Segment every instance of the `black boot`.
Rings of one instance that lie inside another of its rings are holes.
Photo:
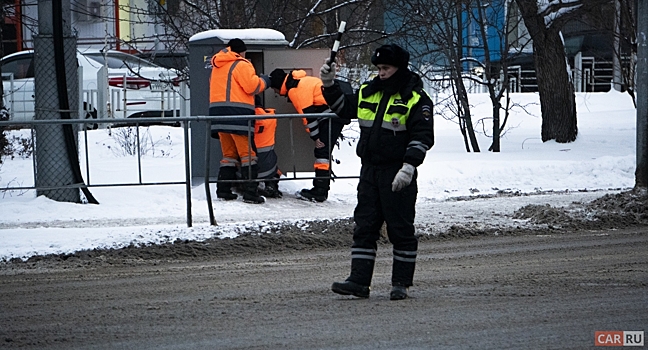
[[[282,193],[279,189],[278,185],[278,181],[274,180],[269,180],[264,182],[264,187],[263,189],[259,189],[259,194],[269,198],[282,198]]]
[[[237,194],[232,193],[231,186],[232,188],[232,183],[225,180],[236,180],[236,167],[220,167],[218,177],[217,189],[216,191],[217,197],[226,200],[234,200],[238,198]]]
[[[301,199],[309,200],[310,201],[323,202],[327,200],[328,191],[322,189],[317,187],[313,187],[312,189],[303,189],[297,193],[298,197]]]
[[[341,282],[334,282],[331,287],[332,291],[338,294],[345,295],[353,295],[357,297],[364,298],[368,298],[370,293],[370,287],[361,285],[351,281],[347,281]]]
[[[322,202],[326,201],[328,196],[328,192],[330,188],[330,172],[326,170],[316,170],[315,174],[318,179],[313,179],[313,188],[309,189],[303,189],[297,193],[297,196],[303,199],[313,201]]]
[[[408,288],[404,286],[393,286],[391,291],[390,294],[390,300],[401,300],[406,299],[408,295],[407,292]]]
[[[375,262],[374,260],[362,258],[353,258],[354,252],[352,247],[351,274],[344,282],[334,282],[332,286],[332,291],[338,294],[347,295],[352,295],[363,298],[369,298],[370,286],[372,278]]]
[[[409,248],[413,250],[398,250],[394,249],[393,252],[394,256],[392,270],[392,289],[390,293],[390,300],[400,300],[408,298],[408,287],[413,285],[413,279],[415,268],[415,262],[417,255],[416,248]]]
[[[259,195],[258,190],[258,183],[254,181],[250,181],[245,183],[245,187],[243,197],[244,202],[255,204],[261,204],[265,202],[265,198]],[[257,178],[258,171],[256,165],[252,165],[251,167],[241,167],[241,173],[244,179],[253,180]]]

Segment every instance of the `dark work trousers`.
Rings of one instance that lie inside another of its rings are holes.
[[[319,137],[320,141],[324,143],[325,146],[321,148],[314,148],[314,155],[316,160],[320,159],[324,159],[329,160],[331,156],[332,152],[341,133],[344,126],[344,124],[333,120],[327,119],[323,119],[325,120],[320,120],[318,128],[319,130]],[[330,129],[330,135],[328,134]],[[330,171],[330,164],[329,169]]]
[[[415,207],[417,192],[416,171],[411,184],[398,192],[392,192],[392,181],[403,164],[399,164],[391,166],[362,165],[357,195],[358,203],[354,212],[354,218],[355,224],[353,236],[352,255],[352,268],[351,275],[348,280],[364,285],[370,285],[380,232],[382,225],[386,223],[388,237],[393,246],[392,285],[408,287],[412,285],[418,244],[414,229]]]

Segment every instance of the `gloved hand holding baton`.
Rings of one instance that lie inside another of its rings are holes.
[[[323,87],[329,87],[333,85],[335,76],[335,60],[337,52],[339,48],[341,38],[343,33],[345,29],[346,23],[345,21],[341,21],[335,41],[332,49],[330,58],[326,60],[326,61],[320,70],[320,77],[323,83]]]
[[[339,48],[340,42],[342,35],[343,34],[345,29],[346,23],[345,21],[341,21],[339,26],[337,35],[332,49],[330,58],[329,62],[334,64],[336,56],[336,55]]]

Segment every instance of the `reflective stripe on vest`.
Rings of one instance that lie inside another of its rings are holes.
[[[232,62],[229,67],[226,77],[212,73],[211,79],[215,81],[210,82],[210,89],[213,89],[212,85],[221,83],[219,82],[225,79],[225,88],[223,92],[218,87],[219,92],[215,96],[213,91],[210,91],[210,107],[236,107],[249,109],[253,111],[255,107],[254,104],[254,100],[253,96],[261,92],[262,87],[259,84],[249,97],[241,85],[234,86],[235,91],[232,90],[234,82],[233,76],[237,66],[246,61],[242,58]],[[247,67],[243,66],[243,70]],[[224,92],[224,96],[220,95]],[[215,99],[218,101],[213,101]]]
[[[399,93],[390,96],[386,109],[382,119],[382,128],[395,131],[407,131],[406,124],[410,112],[413,106],[417,104],[421,97],[416,91],[412,91],[412,97],[405,103],[401,98]],[[363,127],[371,127],[375,119],[379,103],[383,96],[383,91],[377,92],[363,99],[362,90],[368,86],[363,84],[359,92],[358,113],[358,117],[359,125]]]

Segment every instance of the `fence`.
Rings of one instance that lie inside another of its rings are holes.
[[[189,146],[189,131],[191,123],[208,123],[233,117],[231,116],[192,116],[188,117],[177,117],[173,118],[174,123],[181,123],[183,133],[185,177],[183,181],[171,181],[149,182],[142,181],[142,166],[140,150],[140,138],[139,129],[149,124],[168,123],[170,119],[165,117],[141,118],[117,118],[106,121],[96,120],[91,123],[111,125],[133,125],[136,129],[137,135],[136,139],[137,143],[136,151],[138,175],[138,182],[92,183],[90,177],[90,156],[88,150],[88,127],[83,127],[79,129],[84,136],[81,144],[84,148],[86,166],[83,170],[85,183],[74,183],[67,185],[42,185],[37,181],[36,162],[34,158],[34,186],[22,186],[6,187],[2,191],[26,190],[48,191],[52,190],[73,189],[80,190],[97,187],[141,186],[162,185],[184,185],[186,193],[186,214],[188,227],[192,227],[191,195],[192,191]],[[78,126],[88,125],[89,121],[81,119],[72,119],[68,120],[55,119],[51,120],[36,120],[20,122],[6,121],[0,121],[0,128],[21,126],[32,128],[32,137],[36,138],[34,130],[39,127],[50,127],[67,125]],[[279,114],[272,117],[277,119],[288,118],[303,118],[303,114]],[[336,116],[331,113],[323,113],[319,114],[309,114],[309,117],[330,119]],[[315,179],[317,177],[298,177],[295,172],[292,178],[281,178],[280,181],[301,180]],[[207,198],[211,197],[209,191],[209,184],[219,182],[215,180],[210,180],[207,173],[205,177],[205,189],[207,193]],[[268,115],[262,116],[252,116],[248,119],[266,119]],[[335,178],[358,178],[358,176],[338,176]],[[67,166],[68,162],[60,162],[57,166]],[[214,220],[210,217],[211,224],[215,224]],[[211,210],[211,203],[208,203],[208,209]],[[61,157],[57,153],[54,157]],[[290,145],[294,144],[291,138]],[[249,132],[253,132],[252,126]],[[236,180],[240,183],[244,180]]]
[[[103,66],[97,73],[96,88],[83,88],[83,67],[78,67],[79,93],[79,114],[87,119],[104,119],[125,118],[134,116],[155,117],[175,117],[181,115],[189,115],[190,88],[187,82],[183,81],[171,88],[156,81],[151,81],[150,96],[143,97],[130,91],[127,87],[125,74],[117,74],[105,75]],[[4,105],[8,108],[11,121],[28,121],[34,119],[36,107],[35,91],[37,87],[34,83],[34,77],[16,80],[13,73],[2,73]],[[113,87],[109,88],[109,78],[112,82],[123,80],[120,88]],[[137,107],[151,102],[155,103],[144,108]],[[51,93],[48,89],[47,93]]]
[[[614,73],[613,62],[609,60],[588,56],[581,56],[580,54],[575,56],[571,65],[570,73],[576,92],[605,92],[609,91],[612,83]],[[509,91],[515,93],[538,92],[537,76],[533,63],[529,65],[513,65],[508,67],[509,87]],[[426,77],[426,90],[432,95],[436,92],[444,90],[452,82],[450,77],[446,75],[434,75],[436,76]],[[464,73],[464,76],[470,78],[464,78],[464,83],[469,93],[481,93],[486,92],[485,85],[479,83],[479,81],[485,81],[485,75],[471,75]],[[621,66],[625,73],[632,75],[632,70],[630,57],[625,56],[621,58]],[[497,83],[497,89],[501,89],[501,82],[504,80],[501,72]]]

